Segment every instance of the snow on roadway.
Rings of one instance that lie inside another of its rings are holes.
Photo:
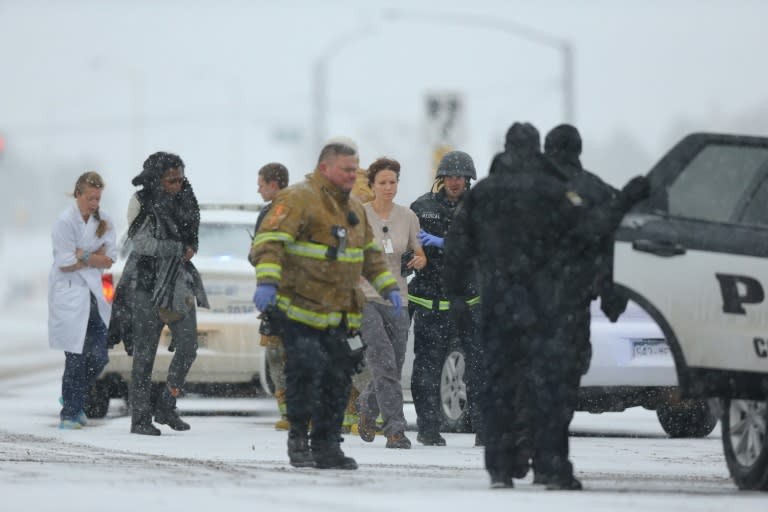
[[[653,413],[639,409],[599,415],[578,412],[572,426],[572,459],[586,490],[580,493],[550,492],[532,484],[530,475],[511,490],[491,490],[483,464],[483,450],[474,446],[471,434],[447,434],[448,447],[424,447],[415,442],[415,432],[407,432],[415,444],[412,450],[387,450],[381,437],[368,444],[353,436],[345,436],[344,450],[361,464],[357,472],[290,468],[285,451],[286,434],[272,429],[278,410],[270,398],[221,399],[190,397],[178,401],[193,429],[178,434],[164,427],[162,437],[131,436],[122,400],[113,400],[108,417],[93,421],[82,431],[57,430],[62,354],[47,349],[45,291],[46,265],[28,261],[2,281],[0,311],[0,512],[75,511],[106,510],[111,512],[168,510],[199,511],[387,511],[478,510],[627,512],[668,510],[697,512],[735,507],[742,511],[766,510],[765,494],[738,492],[729,477],[722,453],[719,429],[703,440],[667,440]],[[405,412],[411,426],[416,421],[412,405]]]

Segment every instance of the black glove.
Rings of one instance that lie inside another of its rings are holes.
[[[610,289],[602,291],[601,296],[601,309],[608,319],[614,324],[620,316],[626,309],[628,302],[628,298],[625,296],[619,293],[612,287]]]
[[[636,176],[629,181],[622,189],[620,193],[624,204],[627,209],[629,209],[639,202],[646,199],[650,196],[650,181],[644,176]]]

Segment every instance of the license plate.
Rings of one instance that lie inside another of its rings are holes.
[[[632,340],[632,354],[633,358],[644,357],[648,357],[660,355],[666,355],[670,354],[670,348],[666,341],[662,339],[644,339],[640,340]]]
[[[249,314],[255,312],[255,307],[253,303],[249,302],[250,303],[230,304],[226,305],[226,312],[232,314]]]

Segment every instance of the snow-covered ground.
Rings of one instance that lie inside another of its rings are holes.
[[[483,464],[483,450],[474,447],[472,434],[447,434],[448,447],[425,447],[415,443],[415,432],[407,432],[414,442],[413,450],[387,450],[380,438],[369,444],[352,435],[345,436],[344,450],[361,464],[358,471],[295,469],[288,465],[285,447],[286,434],[272,429],[278,413],[272,398],[223,399],[188,397],[178,403],[193,430],[177,434],[164,427],[162,437],[131,436],[122,400],[113,400],[107,418],[93,421],[82,431],[57,430],[62,354],[48,349],[46,338],[45,274],[48,265],[27,259],[7,276],[0,312],[0,511],[152,511],[157,510],[210,511],[266,510],[284,512],[355,510],[359,511],[506,510],[547,512],[552,511],[696,511],[735,508],[741,511],[765,511],[765,494],[738,492],[729,477],[722,453],[719,429],[705,439],[675,440],[666,438],[653,412],[638,409],[599,415],[578,412],[572,426],[572,459],[586,490],[580,493],[554,492],[532,485],[530,476],[511,490],[491,490]],[[410,404],[405,413],[412,426],[416,419]]]

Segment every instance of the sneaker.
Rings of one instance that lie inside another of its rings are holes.
[[[82,429],[82,425],[79,421],[75,420],[62,419],[59,425],[59,429],[66,430],[73,430]]]
[[[277,430],[286,431],[290,429],[290,423],[286,416],[281,416],[281,418],[276,421],[274,426],[275,430]]]
[[[135,424],[132,424],[130,431],[133,435],[134,434],[157,436],[161,436],[161,431],[150,423],[139,423]]]
[[[377,427],[374,419],[368,416],[361,414],[357,425],[358,429],[358,433],[361,439],[366,442],[371,442],[375,439]]]
[[[446,446],[446,440],[437,432],[427,432],[423,433],[419,432],[417,435],[417,441],[422,444],[426,446]]]
[[[86,426],[88,422],[87,417],[84,411],[82,410],[81,410],[78,415],[76,419],[77,422],[81,424],[81,426]],[[63,407],[64,403],[63,397],[61,395],[58,399],[59,404]]]
[[[412,445],[410,440],[406,437],[404,433],[400,432],[387,437],[386,448],[401,449],[410,449]]]

